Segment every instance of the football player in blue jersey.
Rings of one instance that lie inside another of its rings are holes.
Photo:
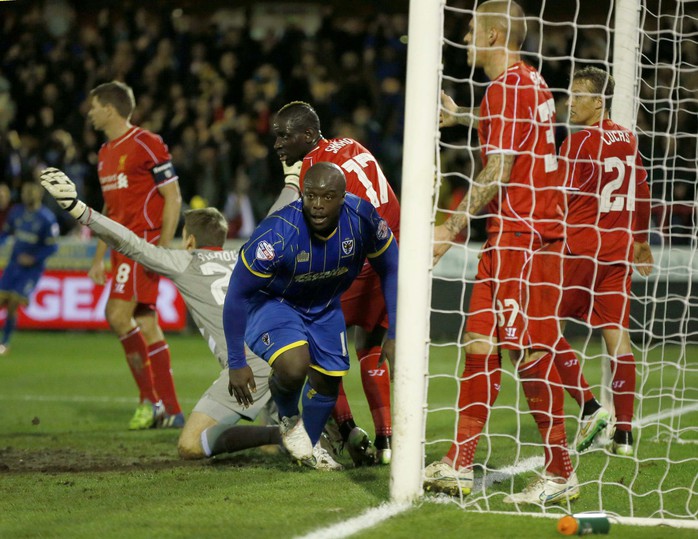
[[[391,230],[370,203],[346,192],[346,180],[341,168],[330,162],[319,162],[310,168],[305,177],[302,198],[280,209],[262,221],[246,244],[241,248],[239,261],[232,274],[224,306],[223,319],[228,347],[229,389],[241,405],[253,404],[254,376],[245,361],[244,342],[271,365],[270,388],[282,421],[282,442],[291,455],[303,463],[313,467],[313,452],[335,403],[341,378],[350,368],[345,324],[339,298],[359,273],[366,257],[379,274],[389,317],[390,328],[382,350],[381,362],[387,359],[391,367],[394,360],[398,249]],[[298,409],[302,399],[302,415]]]
[[[41,204],[43,191],[40,185],[34,182],[25,182],[21,189],[21,203],[12,207],[0,235],[0,246],[11,236],[15,238],[14,245],[7,265],[0,279],[0,308],[6,307],[6,319],[0,340],[0,356],[9,353],[9,343],[16,326],[17,311],[20,305],[27,305],[30,297],[44,271],[46,259],[57,250],[57,238],[59,234],[59,227],[53,213]]]

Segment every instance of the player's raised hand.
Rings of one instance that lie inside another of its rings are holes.
[[[441,93],[441,105],[439,119],[439,127],[450,127],[458,124],[458,116],[457,118],[458,107],[454,100],[442,90]]]
[[[43,170],[40,176],[41,184],[44,188],[58,203],[62,208],[70,213],[76,219],[83,215],[86,209],[86,205],[78,199],[76,186],[65,173],[58,169],[52,167]]]
[[[441,258],[448,250],[451,246],[451,241],[453,240],[453,236],[451,232],[444,223],[434,228],[433,253],[433,265],[436,265]]]
[[[238,369],[229,369],[229,391],[230,395],[235,397],[238,403],[246,408],[253,404],[254,401],[250,392],[256,392],[256,385],[253,372],[249,365]]]
[[[297,161],[291,165],[287,165],[285,161],[282,161],[282,165],[284,174],[284,178],[285,184],[291,184],[300,190],[300,186],[299,179],[302,165],[302,161]]]

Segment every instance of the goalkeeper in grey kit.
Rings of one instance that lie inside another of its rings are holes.
[[[181,458],[196,459],[268,444],[281,444],[278,426],[236,426],[240,419],[254,420],[267,405],[272,403],[268,383],[269,365],[247,349],[247,361],[253,371],[257,388],[254,403],[246,409],[228,394],[227,345],[222,326],[222,309],[230,276],[237,259],[237,252],[222,250],[227,233],[227,224],[223,216],[214,208],[191,210],[184,213],[183,249],[168,249],[153,245],[140,238],[125,227],[90,208],[77,198],[76,186],[62,171],[50,167],[41,173],[41,184],[57,201],[59,205],[111,247],[153,271],[172,280],[182,296],[196,325],[223,369],[219,377],[198,401],[179,438],[178,448]]]

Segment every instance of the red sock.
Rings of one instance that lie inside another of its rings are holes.
[[[565,389],[579,405],[581,407],[587,401],[594,397],[585,378],[576,355],[569,344],[563,336],[558,342],[555,348],[555,365]]]
[[[166,412],[171,415],[181,413],[181,408],[178,402],[171,367],[171,359],[167,343],[163,340],[155,343],[148,347],[148,353],[150,360],[153,377],[153,382],[157,393],[162,400],[165,407]]]
[[[552,356],[549,352],[539,359],[528,364],[519,364],[518,372],[528,404],[545,444],[545,467],[547,472],[555,476],[567,478],[572,474],[573,470],[568,451],[563,412],[564,393],[562,389],[560,377],[554,364]]]
[[[612,384],[614,405],[616,418],[616,428],[619,430],[630,431],[633,416],[634,402],[636,386],[636,373],[635,362],[633,354],[627,354],[616,358],[611,362],[613,378]]]
[[[500,388],[501,378],[500,359],[498,355],[466,354],[465,368],[461,380],[458,406],[459,410],[459,416],[456,442],[451,445],[446,457],[451,460],[455,469],[469,468],[473,465],[475,452],[481,433],[488,418],[489,410],[496,399]]]
[[[353,415],[350,408],[343,386],[343,382],[340,382],[339,388],[339,392],[335,406],[332,412],[332,416],[337,424],[340,425],[348,420],[353,419]]]
[[[392,436],[390,389],[390,378],[387,363],[378,368],[381,351],[381,346],[375,346],[367,350],[357,350],[357,355],[360,363],[362,384],[367,399],[374,423],[376,436]]]
[[[127,362],[134,378],[139,388],[140,396],[140,402],[147,400],[154,404],[159,401],[154,388],[150,362],[148,355],[148,349],[139,327],[136,327],[124,336],[119,337],[125,353]]]

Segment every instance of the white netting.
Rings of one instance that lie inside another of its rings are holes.
[[[698,304],[693,284],[698,278],[698,258],[696,252],[696,190],[698,163],[698,2],[646,1],[640,6],[639,77],[631,81],[617,81],[617,87],[636,88],[631,108],[641,155],[648,173],[652,197],[652,230],[650,236],[656,267],[649,280],[634,275],[631,302],[631,331],[637,368],[637,390],[634,421],[635,457],[617,457],[598,447],[572,458],[583,490],[575,510],[603,510],[620,516],[668,519],[695,519],[698,514]],[[485,238],[483,213],[461,236],[462,245],[455,245],[434,269],[428,397],[426,407],[426,464],[443,457],[456,435],[458,389],[465,356],[460,340],[467,317],[469,293],[474,281],[479,249]],[[556,142],[558,147],[569,131],[566,104],[572,71],[589,65],[623,74],[614,64],[613,41],[617,7],[612,2],[580,0],[565,2],[548,2],[521,1],[529,24],[523,59],[541,72],[553,92],[557,107]],[[476,487],[470,496],[456,500],[465,506],[486,510],[513,510],[502,502],[504,495],[519,490],[543,465],[541,440],[509,360],[504,356],[501,389],[476,452]],[[473,1],[448,1],[444,8],[442,89],[462,107],[478,106],[489,83],[483,72],[467,65],[463,38],[473,11]],[[481,168],[477,131],[463,125],[441,130],[435,217],[438,224],[455,209]],[[584,372],[596,395],[607,400],[611,390],[602,385],[602,367],[609,357],[602,348],[599,333],[583,323],[569,324],[565,333],[584,365]],[[565,409],[570,446],[578,427],[580,407],[567,396]]]

